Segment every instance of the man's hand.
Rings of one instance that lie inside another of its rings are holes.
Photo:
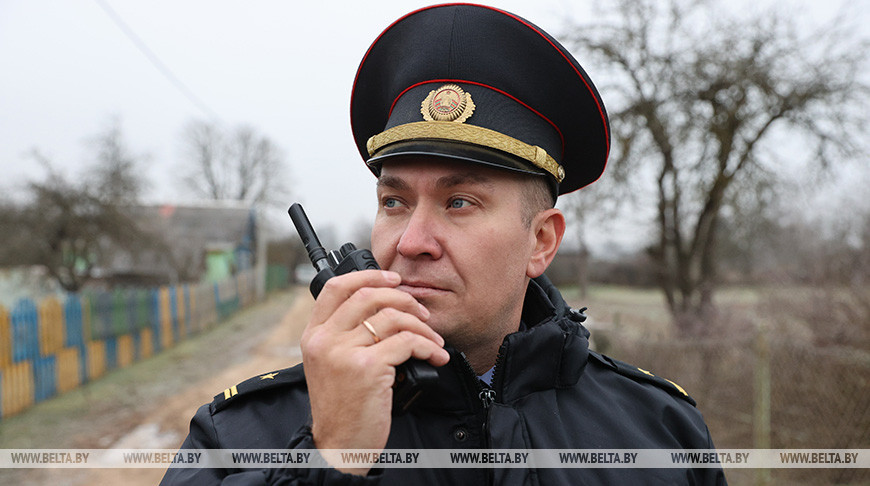
[[[441,366],[447,363],[449,355],[443,348],[444,340],[424,322],[429,318],[429,311],[410,295],[395,288],[402,282],[398,273],[378,270],[367,270],[348,273],[328,280],[315,303],[311,318],[301,338],[301,346],[312,412],[312,434],[318,449],[384,449],[388,438],[391,424],[392,388],[395,377],[395,367],[413,357]],[[369,467],[341,470],[356,474],[367,474]],[[374,328],[379,340],[361,323],[365,320]]]

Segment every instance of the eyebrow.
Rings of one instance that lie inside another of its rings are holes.
[[[463,173],[461,174],[453,174],[439,178],[436,182],[436,187],[443,189],[449,188],[460,185],[471,184],[477,184],[491,186],[493,181],[490,178],[480,174],[474,173]]]
[[[446,189],[461,185],[470,184],[475,184],[492,186],[492,179],[484,175],[472,173],[463,173],[461,174],[456,174],[440,177],[435,184],[436,188],[442,189]],[[403,179],[399,177],[387,175],[382,175],[377,182],[377,188],[386,187],[397,190],[406,190],[410,189],[409,184]]]
[[[385,187],[390,188],[396,190],[407,190],[411,187],[404,180],[398,177],[394,176],[385,175],[381,175],[378,179],[377,184],[378,189]]]

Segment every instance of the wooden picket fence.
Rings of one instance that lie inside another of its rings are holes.
[[[0,419],[13,415],[37,403],[96,379],[113,369],[126,367],[138,360],[149,357],[210,326],[256,300],[254,271],[246,271],[222,282],[193,285],[167,286],[150,289],[120,289],[112,291],[69,295],[63,299],[51,297],[36,302],[26,298],[18,300],[10,310],[0,306]]]

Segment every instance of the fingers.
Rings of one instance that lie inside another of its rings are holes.
[[[348,273],[332,278],[327,282],[315,303],[311,318],[302,336],[301,342],[303,354],[311,361],[329,356],[336,357],[350,352],[352,347],[367,347],[403,332],[415,334],[431,343],[432,347],[439,349],[445,344],[443,338],[424,322],[429,316],[429,311],[408,293],[395,289],[401,279],[397,273],[373,270]],[[373,332],[364,325],[364,321],[370,322]],[[429,356],[433,354],[431,350],[425,354]],[[410,348],[405,354],[411,356]]]
[[[365,287],[386,288],[393,288],[399,285],[401,278],[398,273],[381,270],[364,270],[352,272],[331,278],[326,282],[317,299],[313,316],[319,320],[324,321],[358,290]]]
[[[368,287],[359,289],[336,310],[326,323],[340,330],[351,330],[364,320],[386,309],[393,309],[400,312],[409,314],[424,322],[429,316],[429,311],[409,294],[392,288],[375,288]]]
[[[413,357],[422,360],[427,361],[434,366],[441,366],[449,362],[449,355],[447,351],[430,339],[411,331],[400,331],[374,345],[368,347],[368,351],[376,353],[387,365],[396,366]]]
[[[394,308],[384,308],[374,315],[366,319],[359,327],[360,342],[362,345],[377,344],[375,341],[383,340],[395,334],[405,331],[416,333],[430,340],[443,347],[444,339],[430,327],[414,315],[402,312]],[[372,326],[373,332],[365,327],[365,322]],[[373,338],[376,334],[377,339]]]
[[[321,293],[312,312],[311,326],[330,325],[338,331],[346,331],[355,328],[364,320],[374,315],[383,309],[390,308],[413,315],[424,322],[429,316],[429,311],[409,294],[395,289],[398,282],[387,275],[398,275],[391,272],[367,271],[353,273],[330,279]],[[364,273],[368,275],[355,275]]]
[[[449,359],[449,354],[443,349],[444,339],[427,325],[412,315],[400,312],[394,309],[388,308],[382,310],[366,321],[369,325],[361,324],[357,330],[363,345],[379,355],[379,359],[394,367],[412,357],[428,361],[435,366],[445,365]]]
[[[327,281],[317,299],[313,317],[321,321],[325,320],[345,301],[349,298],[359,289],[365,287],[396,287],[401,281],[401,277],[394,272],[379,270],[365,270],[353,272],[332,278]]]

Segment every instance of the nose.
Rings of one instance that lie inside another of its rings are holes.
[[[442,248],[438,238],[438,219],[424,208],[418,206],[410,216],[399,240],[397,247],[397,252],[404,257],[410,259],[425,257],[436,259],[440,258],[442,254]]]

